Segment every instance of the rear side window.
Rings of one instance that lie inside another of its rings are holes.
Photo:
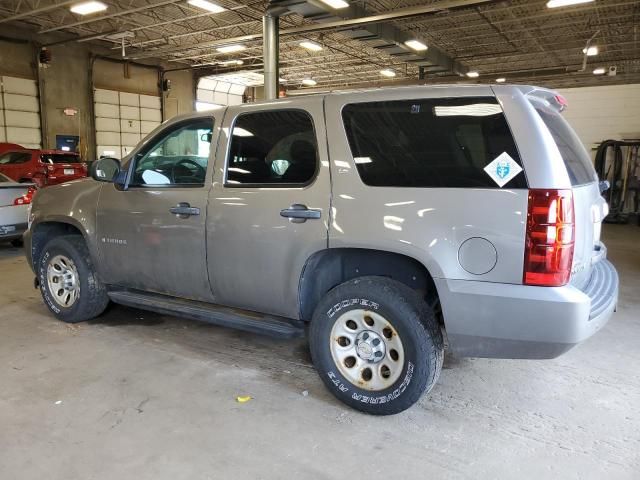
[[[40,158],[43,163],[51,164],[64,163],[79,163],[80,159],[78,155],[58,154],[43,154]]]
[[[521,166],[519,154],[501,108],[494,97],[468,97],[452,99],[424,99],[351,104],[344,107],[342,114],[350,147],[361,178],[366,185],[374,186],[417,187],[499,188],[497,184],[484,169],[499,156],[505,153]],[[506,188],[527,188],[526,180],[522,171],[503,186]]]
[[[3,154],[0,158],[0,165],[7,164],[21,164],[29,162],[31,158],[31,152],[10,152]]]
[[[597,176],[590,157],[579,138],[564,118],[556,111],[534,103],[536,110],[551,134],[561,154],[571,182],[572,186],[587,184],[597,180]]]
[[[231,143],[228,155],[227,174],[226,184],[231,186],[235,184],[302,185],[308,184],[314,178],[317,166],[317,146],[312,119],[308,113],[300,110],[272,110],[260,112],[242,114],[236,120],[231,133]]]

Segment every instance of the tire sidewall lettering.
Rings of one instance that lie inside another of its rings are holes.
[[[331,307],[326,313],[329,318],[333,318],[335,314],[346,308],[355,306],[359,306],[367,308],[373,310],[378,310],[380,306],[377,302],[364,298],[353,298],[351,299],[347,299],[340,302]]]

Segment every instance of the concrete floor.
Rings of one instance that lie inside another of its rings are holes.
[[[0,246],[0,478],[27,480],[149,479],[372,478],[481,478],[640,479],[640,227],[606,226],[605,239],[622,280],[619,311],[599,334],[559,359],[548,361],[517,361],[447,358],[440,381],[431,394],[408,411],[393,417],[377,418],[360,414],[338,403],[324,388],[310,364],[306,343],[279,341],[116,306],[98,320],[78,325],[65,325],[48,314],[20,250]],[[239,405],[237,395],[251,395],[253,400]]]

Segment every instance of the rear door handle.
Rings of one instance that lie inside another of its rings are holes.
[[[281,210],[280,215],[285,218],[289,218],[292,223],[303,223],[307,220],[314,219],[321,219],[321,211],[316,209],[309,209],[306,205],[300,204],[292,204],[289,208]]]
[[[187,218],[191,216],[200,215],[200,209],[196,207],[191,207],[189,203],[185,202],[179,202],[175,207],[171,207],[170,210],[171,213],[176,215],[179,218]]]

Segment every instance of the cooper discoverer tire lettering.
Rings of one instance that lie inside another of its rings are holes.
[[[425,393],[431,390],[440,374],[444,355],[442,335],[433,311],[417,293],[402,283],[384,277],[362,277],[339,285],[326,294],[316,307],[311,324],[309,338],[313,361],[324,383],[338,399],[358,410],[375,415],[386,415],[398,413],[410,407]]]

